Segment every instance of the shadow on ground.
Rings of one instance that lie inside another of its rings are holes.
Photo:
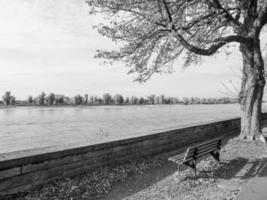
[[[238,158],[231,160],[227,162],[223,162],[222,161],[221,166],[214,170],[213,174],[214,178],[219,179],[232,179],[232,178],[237,176],[237,175],[243,167],[247,164],[249,160],[245,158],[239,157]]]
[[[201,178],[205,178],[224,179],[229,180],[234,178],[245,179],[249,179],[257,176],[258,177],[267,177],[267,158],[261,159],[257,159],[253,161],[249,161],[247,158],[239,157],[238,158],[231,160],[227,162],[223,162],[218,166],[214,166],[214,161],[210,161],[212,163],[206,170],[207,166],[203,167],[197,171],[196,177],[193,173],[189,173],[182,181],[191,180],[195,180]],[[239,173],[243,170],[246,170],[242,173]]]
[[[265,159],[259,159],[252,162],[251,163],[252,165],[247,173],[242,177],[240,178],[245,179],[257,176],[260,177],[267,177],[267,158],[263,158]]]
[[[176,164],[166,161],[166,162],[163,166],[155,168],[143,174],[138,174],[130,176],[125,182],[117,183],[107,195],[101,198],[103,200],[121,200],[138,192],[162,180],[171,175],[177,171],[177,167]]]

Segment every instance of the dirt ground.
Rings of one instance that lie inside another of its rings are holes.
[[[239,140],[237,137],[227,141],[221,150],[221,163],[220,165],[210,156],[200,161],[197,165],[197,177],[191,170],[186,168],[178,172],[176,164],[167,161],[166,157],[148,158],[136,160],[118,165],[101,168],[87,174],[68,179],[55,181],[30,191],[25,194],[21,194],[15,197],[9,197],[9,199],[30,200],[96,200],[193,200],[232,200],[244,187],[252,177],[256,176],[259,170],[267,161],[267,146],[250,141]]]

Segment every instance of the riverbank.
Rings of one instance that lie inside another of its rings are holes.
[[[73,178],[53,182],[42,186],[38,188],[11,198],[22,200],[48,200],[52,199],[81,200],[95,199],[104,200],[140,200],[197,200],[201,199],[212,200],[232,200],[241,191],[251,178],[257,175],[258,171],[267,160],[267,147],[252,141],[246,141],[235,138],[228,141],[223,147],[221,151],[221,159],[222,163],[220,167],[210,156],[200,162],[197,167],[199,171],[196,178],[190,169],[184,168],[182,172],[178,174],[176,165],[167,161],[168,155],[162,155],[159,157],[135,160],[123,164],[100,168],[91,173]]]
[[[5,108],[10,108],[23,107],[27,107],[32,108],[30,107],[37,108],[53,108],[76,107],[108,107],[112,106],[116,107],[121,106],[160,106],[181,105],[185,106],[196,105],[226,105],[228,104],[239,105],[239,103],[198,103],[190,104],[178,103],[176,104],[76,104],[78,105],[72,104],[65,104],[59,105],[61,104],[53,105],[46,105],[28,104],[21,104],[9,105],[7,106],[3,104],[0,104],[0,109]]]

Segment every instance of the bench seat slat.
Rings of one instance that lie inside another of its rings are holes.
[[[170,157],[169,160],[175,162],[179,162],[183,160],[185,155],[185,153],[181,154],[180,154],[176,156]]]
[[[184,160],[183,162],[183,158],[182,160],[179,160],[171,161],[177,164],[183,164]]]
[[[185,157],[182,157],[178,158],[170,158],[169,160],[176,162],[178,161],[182,161],[184,158]]]
[[[170,160],[170,161],[174,162],[178,164],[182,164],[184,160],[182,159],[178,160]]]
[[[184,154],[181,154],[171,157],[171,159],[175,159],[182,158],[185,156],[185,152]]]
[[[183,157],[186,153],[181,153],[183,154],[176,155],[171,158],[179,157]]]

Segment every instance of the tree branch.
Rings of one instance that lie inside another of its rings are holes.
[[[213,54],[220,48],[226,44],[229,43],[234,42],[245,43],[249,42],[247,41],[249,40],[243,37],[234,35],[225,37],[218,38],[214,43],[213,45],[206,49],[203,49],[190,44],[179,34],[177,33],[173,33],[176,35],[174,35],[181,44],[188,50],[194,53],[199,55],[208,56]]]
[[[174,27],[172,16],[169,9],[167,4],[165,0],[162,0],[162,1],[164,5],[164,7],[166,11],[169,21],[171,25],[171,29],[175,29],[175,25]]]
[[[216,6],[212,6],[215,8],[221,10],[225,13],[225,18],[230,21],[234,23],[234,24],[238,26],[242,25],[239,21],[232,16],[226,9],[222,7],[221,2],[220,4],[219,0],[213,0],[213,1],[215,5]]]
[[[208,56],[213,54],[220,48],[226,44],[232,42],[247,43],[248,41],[249,40],[243,37],[234,35],[226,37],[222,37],[215,40],[213,45],[211,46],[207,49],[200,48],[190,44],[182,35],[178,33],[176,27],[174,26],[172,16],[169,9],[167,4],[165,0],[162,0],[165,9],[169,19],[169,21],[171,24],[171,28],[174,35],[181,44],[188,50],[194,53],[199,55]],[[223,9],[218,1],[219,0],[212,0],[216,3],[217,2],[218,9]],[[230,20],[234,20],[230,14],[225,10],[223,11],[226,12],[230,15],[232,19]]]
[[[259,19],[260,28],[261,27],[263,27],[266,23],[267,25],[267,1],[265,0],[261,8],[258,19]]]

